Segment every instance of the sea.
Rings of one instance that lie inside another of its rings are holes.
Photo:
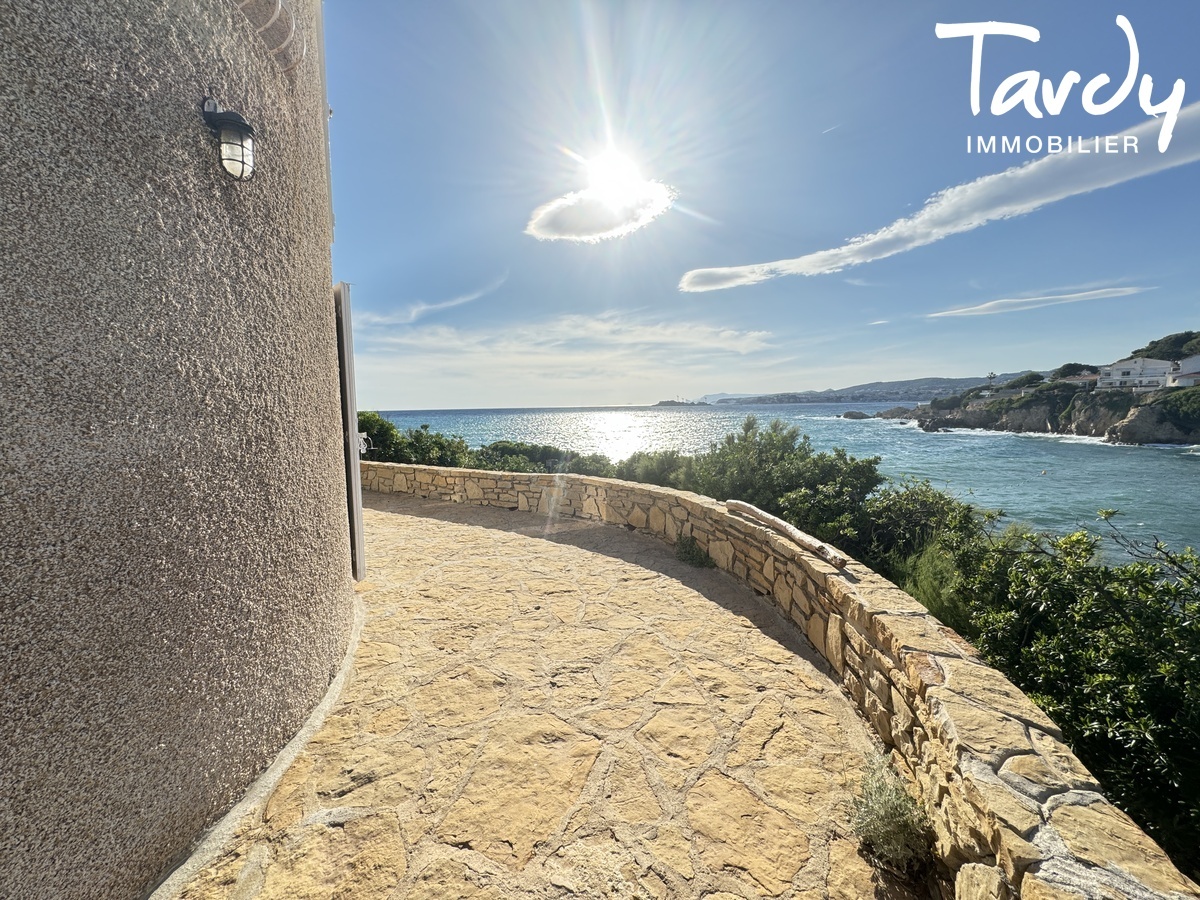
[[[1157,445],[1145,446],[1109,445],[1097,438],[1036,434],[1018,434],[968,429],[929,433],[904,420],[841,418],[848,409],[873,414],[896,404],[803,403],[799,404],[632,407],[384,411],[380,413],[404,430],[428,424],[433,431],[462,437],[474,448],[500,439],[545,444],[586,454],[599,452],[618,462],[635,452],[672,449],[689,454],[705,450],[728,433],[739,432],[747,415],[755,415],[763,425],[777,418],[807,434],[817,451],[841,447],[854,456],[879,456],[881,472],[894,479],[921,478],[981,508],[1002,511],[1008,520],[1060,534],[1084,528],[1105,535],[1109,528],[1096,516],[1099,509],[1118,509],[1114,521],[1127,536],[1147,544],[1160,538],[1172,548],[1200,547],[1200,446]],[[1105,557],[1115,561],[1115,544],[1105,539]]]

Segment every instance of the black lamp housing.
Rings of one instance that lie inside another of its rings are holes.
[[[220,148],[220,162],[227,174],[238,180],[246,181],[253,177],[254,169],[254,130],[244,117],[235,111],[224,109],[214,98],[205,98],[203,105],[203,113],[205,121],[218,137]]]

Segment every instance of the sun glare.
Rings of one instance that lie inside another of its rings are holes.
[[[610,148],[585,162],[588,181],[588,192],[615,210],[635,204],[645,198],[651,186],[642,176],[633,160],[617,150]]]
[[[582,167],[587,179],[587,187],[555,199],[535,210],[525,232],[541,240],[572,240],[592,243],[625,236],[643,227],[671,208],[676,196],[673,188],[658,181],[645,179],[634,160],[611,146],[589,159],[563,147],[563,152]]]

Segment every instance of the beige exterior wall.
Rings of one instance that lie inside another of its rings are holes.
[[[331,239],[318,0],[288,0],[307,42],[307,56],[289,75],[237,5],[223,0],[0,0],[0,91],[6,118],[0,133],[0,367],[0,656],[0,894],[24,898],[134,898],[153,885],[289,740],[325,691],[346,650],[352,607],[329,247]],[[224,175],[199,106],[207,94],[244,114],[258,131],[258,171],[249,183]]]
[[[1200,891],[1129,818],[1100,795],[1098,783],[1062,741],[1059,728],[999,672],[985,665],[970,645],[887,580],[853,560],[839,569],[782,535],[709,498],[665,488],[586,476],[508,473],[363,462],[363,489],[597,520],[654,534],[672,544],[689,535],[723,569],[747,584],[790,619],[824,657],[896,763],[916,788],[934,824],[937,852],[954,876],[956,900],[1200,897]]]

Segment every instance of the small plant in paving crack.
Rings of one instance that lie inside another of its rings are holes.
[[[703,568],[715,567],[715,563],[706,551],[701,548],[693,536],[681,536],[676,544],[675,551],[676,558],[692,566]]]
[[[918,877],[927,871],[932,862],[930,826],[924,813],[906,790],[904,784],[881,755],[873,754],[868,759],[857,793],[851,802],[851,826],[869,854],[878,862],[900,873]]]

